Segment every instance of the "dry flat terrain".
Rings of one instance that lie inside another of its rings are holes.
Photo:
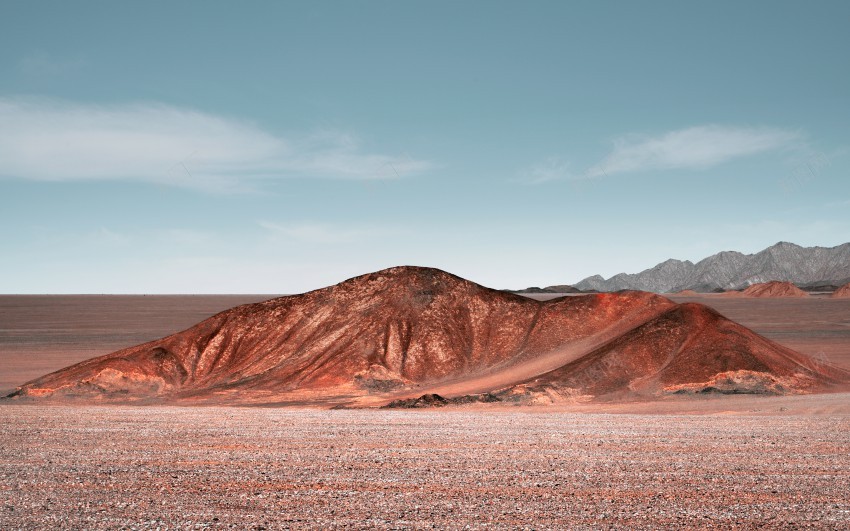
[[[850,394],[765,397],[707,397],[626,404],[588,404],[552,407],[469,406],[417,411],[189,407],[51,406],[0,404],[0,529],[391,528],[671,528],[850,528]],[[7,388],[68,364],[180,330],[226,307],[267,297],[4,297],[0,297],[0,379]],[[700,297],[696,299],[782,344],[850,368],[850,301],[815,298],[788,300]]]
[[[0,498],[0,525],[3,529],[236,528],[240,529],[333,528],[458,528],[489,529],[637,528],[682,527],[706,529],[791,528],[846,529],[850,526],[850,418],[845,414],[794,414],[804,401],[778,398],[755,400],[760,413],[691,415],[580,414],[528,407],[413,411],[360,410],[352,411],[230,408],[0,406]]]

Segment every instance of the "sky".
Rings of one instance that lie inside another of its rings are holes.
[[[33,1],[0,3],[0,293],[298,293],[395,265],[434,266],[497,289],[572,283],[594,274],[636,273],[668,258],[697,260],[726,249],[752,253],[780,241],[829,247],[850,241],[850,2],[564,2],[436,1],[422,2],[112,2]]]

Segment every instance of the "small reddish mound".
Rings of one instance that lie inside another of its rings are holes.
[[[577,360],[522,384],[522,393],[557,395],[562,397],[648,395],[690,392],[752,393],[769,394],[813,391],[846,381],[848,376],[843,370],[816,364],[806,356],[772,342],[742,326],[727,319],[709,307],[694,302],[677,306]],[[517,394],[513,388],[499,394]]]
[[[809,297],[808,293],[802,290],[792,283],[780,281],[772,281],[764,283],[756,284],[750,286],[743,291],[742,295],[752,297],[762,297],[766,298],[781,297]]]
[[[700,296],[700,294],[693,290],[687,289],[671,294],[673,295],[680,296],[695,297]]]
[[[850,282],[841,286],[832,293],[831,298],[850,298]]]

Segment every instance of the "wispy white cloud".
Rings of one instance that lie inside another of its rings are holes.
[[[589,179],[623,173],[633,173],[651,170],[696,170],[707,169],[737,159],[779,149],[797,146],[801,143],[802,135],[796,131],[778,128],[705,125],[668,132],[658,136],[628,135],[615,139],[612,150],[599,162],[580,172],[571,172],[566,164],[553,157],[520,173],[522,180],[528,183],[540,183],[556,180],[570,180]]]
[[[147,103],[120,105],[86,105],[50,100],[0,98],[0,177],[53,181],[86,180],[132,180],[218,191],[251,189],[265,180],[285,178],[394,179],[428,169],[428,162],[407,157],[366,152],[354,136],[333,131],[327,131],[294,137],[275,135],[249,122],[167,105]]]
[[[376,226],[353,226],[308,222],[286,223],[277,223],[260,220],[259,225],[277,235],[283,236],[290,239],[308,243],[330,244],[353,243],[399,234],[399,230]]]
[[[564,161],[556,157],[550,157],[544,161],[522,171],[520,175],[519,181],[528,184],[540,184],[552,181],[563,180],[567,180],[575,178],[574,174],[570,170],[569,165]]]
[[[588,169],[586,173],[588,177],[651,170],[685,169],[690,170],[707,169],[735,159],[787,147],[801,138],[799,132],[784,129],[763,127],[759,128],[710,125],[695,127],[669,132],[659,136],[651,137],[633,135],[615,140],[613,150],[602,161]]]

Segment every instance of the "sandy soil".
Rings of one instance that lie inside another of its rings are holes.
[[[765,413],[682,415],[580,414],[543,408],[464,409],[416,411],[357,410],[347,411],[229,408],[176,408],[0,406],[0,529],[168,529],[231,528],[245,529],[328,528],[571,529],[684,527],[705,529],[794,528],[843,529],[850,527],[850,416],[843,414],[792,414],[771,401]]]

